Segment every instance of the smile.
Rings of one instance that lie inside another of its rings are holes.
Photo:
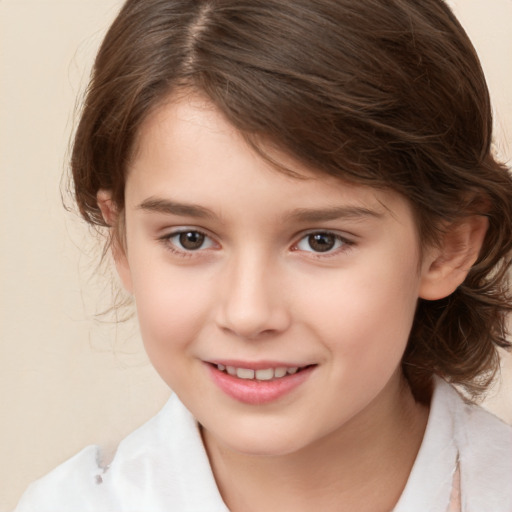
[[[282,378],[288,375],[292,375],[298,372],[301,368],[297,367],[283,367],[260,369],[239,368],[232,366],[228,366],[221,364],[217,364],[217,369],[230,375],[240,379],[249,380],[268,381]]]
[[[257,368],[247,368],[252,364],[235,365],[233,361],[230,365],[227,361],[223,363],[213,362],[207,364],[212,380],[221,391],[236,401],[252,405],[262,405],[276,401],[289,394],[306,382],[317,367],[316,364],[301,366],[272,365],[263,363],[254,364]]]

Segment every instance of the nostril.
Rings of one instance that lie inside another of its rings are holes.
[[[257,328],[251,328],[240,326],[237,327],[233,325],[231,326],[221,326],[221,330],[225,333],[230,335],[249,340],[256,340],[264,338],[268,338],[274,336],[280,332],[278,329],[266,329],[260,330]]]

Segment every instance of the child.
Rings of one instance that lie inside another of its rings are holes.
[[[376,511],[464,511],[509,512],[512,508],[512,429],[476,406],[467,404],[447,382],[458,384],[473,399],[483,392],[498,369],[497,347],[508,347],[503,326],[511,305],[506,278],[512,247],[512,179],[491,154],[491,114],[487,89],[475,51],[457,20],[441,0],[128,0],[108,33],[98,55],[73,149],[72,167],[77,203],[86,221],[109,229],[111,249],[122,281],[135,300],[143,340],[152,363],[175,394],[157,416],[122,442],[110,464],[102,464],[99,448],[89,447],[29,488],[16,510],[129,512]]]

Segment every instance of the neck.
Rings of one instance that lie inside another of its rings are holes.
[[[428,415],[428,409],[415,402],[408,386],[398,377],[393,379],[377,398],[363,411],[342,427],[310,445],[290,454],[269,457],[251,455],[235,452],[219,442],[208,432],[203,432],[205,443],[220,492],[231,512],[291,511],[296,512],[315,510],[326,512],[343,509],[364,512],[389,511],[394,507],[404,488],[422,440]]]

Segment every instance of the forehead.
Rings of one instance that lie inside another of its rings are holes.
[[[408,202],[395,192],[350,183],[310,168],[297,160],[267,145],[263,149],[278,166],[293,171],[289,173],[282,172],[255,151],[240,134],[206,98],[193,94],[171,97],[146,119],[140,130],[135,151],[128,170],[127,189],[127,201],[133,204],[153,198],[171,198],[180,202],[200,203],[211,209],[247,211],[256,202],[259,207],[258,215],[276,213],[283,216],[300,209],[345,207],[374,212],[377,216],[412,217]]]

